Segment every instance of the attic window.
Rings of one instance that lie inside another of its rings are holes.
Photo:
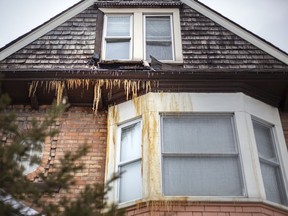
[[[172,21],[172,16],[147,16],[149,15],[145,16],[145,52],[146,60],[150,59],[150,55],[158,59],[159,60],[173,60],[173,51],[172,30],[172,26],[171,19]]]
[[[123,8],[119,9],[113,8],[102,8],[101,11],[105,14],[104,19],[102,50],[102,54],[101,58],[104,60],[128,60],[137,61],[146,60],[150,61],[150,55],[162,61],[180,63],[183,61],[182,54],[179,8],[165,8],[161,9],[151,8]]]
[[[106,15],[105,18],[106,28],[104,32],[105,32],[105,40],[104,45],[105,55],[105,59],[118,59],[116,60],[130,59],[131,57],[131,15]]]

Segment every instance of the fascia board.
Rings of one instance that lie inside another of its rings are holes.
[[[1,61],[11,55],[34,41],[60,25],[75,16],[94,4],[94,0],[86,0],[70,10],[69,10],[52,20],[51,21],[32,32],[25,37],[14,43],[5,49],[1,52],[0,53],[0,61]]]
[[[184,3],[193,9],[204,15],[225,28],[230,31],[247,41],[274,57],[282,62],[286,64],[288,64],[288,55],[265,42],[254,35],[250,33],[244,29],[236,25],[225,18],[216,13],[211,10],[210,10],[201,4],[193,0],[180,0]]]

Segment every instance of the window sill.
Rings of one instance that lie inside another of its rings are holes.
[[[210,197],[192,196],[188,197],[182,196],[175,197],[177,196],[164,196],[154,199],[141,199],[119,203],[118,206],[119,209],[129,208],[135,206],[143,206],[140,204],[146,205],[150,202],[160,202],[162,206],[164,202],[170,205],[174,203],[176,205],[181,205],[182,202],[189,203],[190,205],[194,205],[213,204],[213,203],[221,205],[221,203],[226,204],[242,204],[240,203],[247,204],[262,204],[268,207],[280,210],[287,211],[288,211],[288,207],[287,206],[272,202],[267,200],[263,200],[258,198],[236,197]]]

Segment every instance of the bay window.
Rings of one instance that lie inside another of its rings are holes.
[[[107,166],[106,179],[116,171],[125,171],[122,177],[116,185],[116,189],[109,195],[111,202],[120,202],[120,207],[153,200],[175,201],[180,200],[195,201],[236,202],[262,202],[288,209],[287,204],[287,192],[288,154],[279,114],[277,109],[242,93],[149,93],[140,97],[135,101],[128,101],[109,108],[108,122],[109,126],[108,137]],[[137,118],[142,120],[132,121]],[[117,160],[114,155],[118,155]]]

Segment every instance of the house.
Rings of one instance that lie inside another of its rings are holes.
[[[125,171],[109,195],[109,201],[118,202],[120,208],[126,208],[128,215],[178,215],[281,216],[288,215],[288,158],[286,142],[288,138],[288,55],[271,44],[195,0],[168,0],[146,1],[138,0],[124,1],[84,0],[0,49],[0,71],[5,75],[1,91],[9,93],[13,101],[13,108],[18,114],[18,120],[24,129],[32,116],[40,120],[55,97],[59,104],[64,99],[69,101],[70,107],[55,125],[60,131],[59,135],[45,142],[41,165],[37,167],[27,167],[27,176],[35,182],[40,171],[48,174],[66,150],[74,151],[85,141],[93,147],[90,153],[82,159],[86,166],[82,173],[77,173],[74,193],[67,194],[60,190],[52,201],[57,201],[63,196],[76,197],[83,185],[108,180],[114,171]]]

